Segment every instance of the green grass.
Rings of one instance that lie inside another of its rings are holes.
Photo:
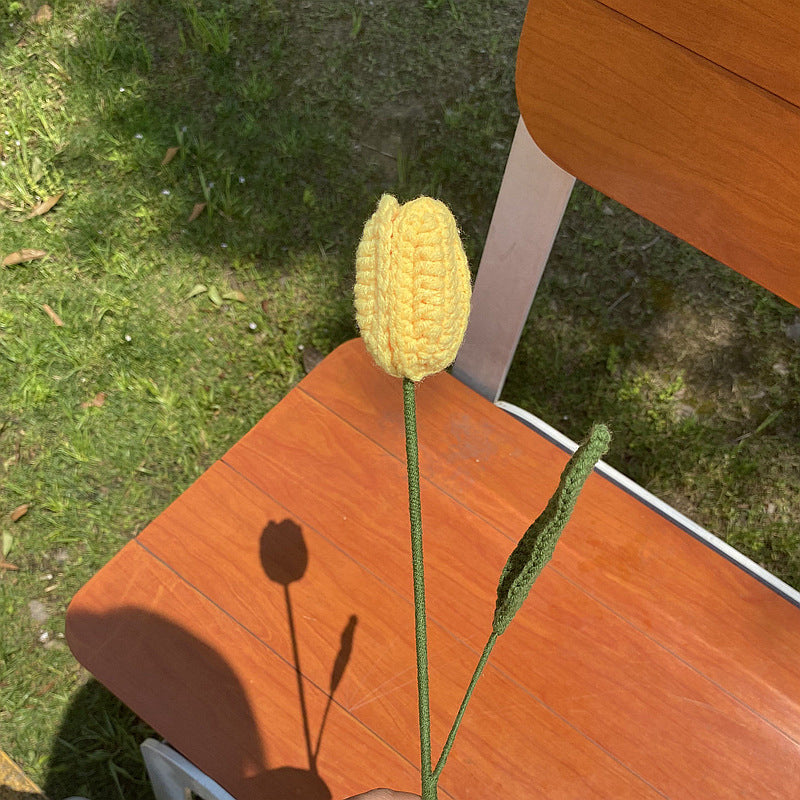
[[[406,199],[428,192],[450,204],[461,225],[471,263],[479,257],[516,120],[512,69],[525,0],[396,3],[255,0],[53,0],[53,20],[31,24],[32,3],[12,2],[0,15],[0,256],[30,247],[47,251],[44,258],[0,269],[0,534],[13,572],[0,573],[0,744],[56,799],[69,795],[148,797],[136,749],[145,729],[78,667],[62,641],[64,611],[73,593],[292,387],[303,374],[302,347],[327,351],[356,334],[351,303],[354,249],[363,223],[384,190]],[[591,190],[577,187],[503,395],[579,439],[594,419],[608,420],[617,435],[609,461],[788,581],[800,587],[798,343],[785,335],[797,311]],[[45,215],[26,218],[39,201],[65,192]],[[8,513],[25,503],[31,508],[15,523]],[[42,305],[48,304],[65,323],[56,327]],[[207,203],[199,217],[188,222],[196,203]]]

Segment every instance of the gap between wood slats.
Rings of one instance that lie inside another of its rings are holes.
[[[751,708],[769,709],[768,718],[780,720],[779,725],[797,738],[800,728],[797,700],[800,695],[800,680],[793,655],[800,646],[800,613],[796,608],[617,487],[593,477],[585,489],[589,496],[577,504],[576,517],[590,523],[589,532],[607,525],[593,509],[592,494],[618,494],[622,504],[612,539],[597,534],[573,538],[569,525],[551,566],[582,587],[583,591],[612,609],[618,616],[721,686],[729,686],[733,676],[741,681],[731,693]],[[339,395],[349,401],[360,393],[371,398],[374,420],[383,419],[382,405],[373,405],[389,379],[372,366],[359,341],[354,340],[339,349],[299,386],[318,404],[320,395],[335,407]],[[554,486],[565,454],[460,385],[444,374],[427,387],[443,390],[432,408],[448,408],[460,402],[486,409],[487,436],[493,439],[492,420],[496,420],[535,455],[546,444],[562,461],[548,466]],[[532,501],[524,501],[512,481],[542,465],[502,464],[502,488],[511,490],[488,517],[478,513],[479,518],[511,539],[506,531],[518,525],[520,534],[546,501],[550,489],[533,491],[533,508],[519,510]],[[351,408],[342,416],[333,412],[341,423],[365,435],[401,466],[404,462],[391,448],[402,449],[402,422],[396,420],[392,432]],[[475,468],[488,474],[498,467],[490,457]],[[423,465],[423,478],[442,473],[437,464]],[[629,532],[632,541],[619,542],[619,528],[636,524]],[[664,538],[642,537],[641,530],[670,534]],[[465,508],[464,501],[439,483],[441,490]],[[381,431],[377,439],[364,433],[364,427]],[[720,656],[735,653],[733,668]],[[437,447],[448,448],[446,437],[437,436]],[[654,551],[656,540],[663,544],[659,552]],[[469,511],[476,514],[474,502]],[[387,447],[387,436],[394,443]]]
[[[298,461],[297,453],[287,451],[282,441],[265,438],[262,434],[261,438],[247,437],[245,441],[226,457],[226,461],[243,474],[256,476],[257,485],[264,491],[281,498],[305,518],[306,523],[319,530],[321,525],[326,526],[327,536],[334,536],[334,528],[337,533],[334,541],[346,552],[354,552],[345,540],[340,540],[339,536],[343,531],[341,526],[334,521],[346,510],[344,505],[338,510],[320,505],[321,498],[328,496],[329,487],[325,484],[323,475],[328,469],[326,460],[319,473],[305,473],[310,464],[309,459],[298,459],[303,465],[303,475],[287,470],[287,465]],[[765,736],[760,747],[755,745],[755,739],[747,745],[755,751],[766,747],[766,752],[772,752],[774,748],[788,746],[784,738],[785,734],[778,731],[774,723],[757,714],[737,697],[721,687],[713,681],[709,681],[708,676],[681,661],[681,668],[676,669],[676,665],[658,667],[657,673],[664,676],[669,675],[674,682],[680,674],[687,682],[681,689],[676,688],[671,696],[685,698],[694,694],[698,686],[690,690],[690,686],[698,680],[702,686],[715,687],[711,695],[718,691],[722,693],[722,697],[705,701],[696,700],[700,705],[712,709],[726,717],[743,713],[747,717],[754,715],[749,724],[742,722],[741,728],[754,730],[754,718],[759,718],[773,733],[767,733],[764,729],[759,736]],[[620,651],[617,655],[620,661],[611,660],[607,674],[618,673],[628,667],[632,663],[650,663],[653,669],[661,662],[665,663],[675,657],[664,646],[653,641],[648,637],[644,637],[650,644],[644,647],[646,651],[650,645],[656,648],[658,654],[652,652],[643,660],[643,655],[635,656],[631,655],[636,648],[633,644],[633,630],[628,622],[623,620],[614,612],[613,621],[609,618],[597,628],[603,630],[616,641]],[[306,437],[305,441],[310,453],[323,452],[335,442],[345,451],[353,453],[355,458],[362,457],[363,451],[352,442],[346,441],[342,431],[332,430],[326,439],[320,439],[318,430],[307,409],[296,407],[292,411],[292,417],[302,422]],[[598,742],[602,747],[618,756],[636,772],[652,783],[658,779],[646,773],[642,765],[636,763],[630,749],[624,755],[619,751],[619,746],[603,739],[603,730],[587,730],[584,724],[577,726],[592,740]],[[548,573],[540,578],[541,586],[539,590],[547,599],[547,608],[551,609],[572,608],[577,598],[569,598],[560,591],[555,591],[555,585],[546,586],[555,579]],[[397,564],[390,566],[385,548],[381,546],[382,555],[378,560],[364,561],[369,556],[365,551],[358,554],[359,563],[364,564],[373,574],[382,570],[384,574],[394,576],[402,573],[402,569],[398,570]],[[462,640],[470,640],[475,638],[471,631],[459,630],[460,616],[453,619],[452,614],[447,622],[440,616],[435,616],[433,597],[431,597],[431,617],[448,626],[448,630],[456,630]],[[399,494],[404,487],[403,476],[399,474],[392,476],[377,464],[368,464],[367,469],[372,473],[379,472],[386,477],[384,482],[397,485]],[[348,529],[352,528],[352,536],[363,541],[368,540],[369,532],[356,527],[359,521],[352,508],[347,512]],[[346,486],[362,486],[363,476],[347,473],[347,466],[342,466],[343,473],[339,476]],[[640,727],[629,720],[624,724],[625,714],[621,703],[619,710],[621,728],[617,729],[619,735],[626,735]],[[430,573],[436,569],[439,562],[448,561],[450,557],[440,557],[429,548],[427,561]],[[429,516],[428,526],[432,521],[434,530],[441,530],[440,517],[446,510],[432,514],[431,504],[428,502]],[[504,672],[513,676],[517,682],[527,685],[525,677],[514,672],[512,659],[510,668],[508,664],[502,667]],[[294,440],[296,432],[286,430],[287,420],[275,420],[274,427],[280,429],[289,438]],[[580,649],[588,653],[593,651],[599,659],[598,643],[583,642]],[[560,716],[564,717],[564,709],[546,697],[542,697],[543,701]],[[654,737],[656,745],[675,738],[674,732],[670,734],[665,732]],[[403,519],[390,521],[387,526],[404,532],[406,526]],[[687,761],[692,761],[694,757],[700,757],[701,745],[698,741],[691,750],[692,755],[687,757]],[[568,642],[569,638],[569,631],[576,631],[576,625],[574,624],[564,625],[562,638]],[[344,463],[339,451],[328,453],[332,463]],[[268,454],[278,452],[282,454],[271,468],[266,465],[270,458]],[[656,689],[643,695],[657,702],[662,689]],[[320,517],[312,520],[307,516],[312,506],[319,507]],[[671,715],[664,707],[655,718],[661,723]],[[450,606],[462,607],[461,595],[450,597]],[[310,488],[301,496],[297,494],[297,487],[302,481]],[[496,570],[480,570],[493,573],[482,583],[491,584],[496,581],[495,574]],[[518,632],[525,629],[523,613],[521,620],[515,622]],[[636,685],[635,678],[631,675],[628,682],[634,695]],[[463,565],[459,565],[463,571],[475,572],[465,561]],[[437,576],[432,575],[429,585],[438,588]],[[589,720],[589,724],[601,720],[601,715],[595,715]],[[441,610],[449,607],[446,600],[436,606]],[[706,732],[714,727],[708,719],[704,727]],[[577,692],[576,687],[572,687],[564,696],[569,696]],[[663,759],[653,758],[649,764],[664,763]],[[597,682],[598,676],[593,679],[586,676],[590,686]],[[527,646],[524,650],[538,653],[538,648]],[[538,687],[543,685],[542,675],[534,682]],[[467,548],[466,537],[459,538],[463,548]],[[555,672],[559,674],[570,670],[554,667]],[[588,597],[582,589],[576,589],[588,602]],[[291,502],[284,492],[294,492]],[[706,772],[707,766],[695,770],[699,773]],[[246,456],[244,452],[252,447],[251,456]],[[726,740],[721,727],[719,739]],[[681,719],[689,718],[684,709]],[[485,598],[490,601],[491,587]],[[540,606],[532,606],[529,614],[534,615],[534,608]],[[475,559],[471,559],[468,564],[473,565],[477,563]],[[696,677],[689,678],[684,669]],[[541,604],[542,598],[538,593],[536,598]],[[400,509],[401,502],[392,503]],[[461,530],[462,525],[456,524],[455,528]],[[429,539],[429,543],[435,543],[436,539]],[[733,738],[731,742],[744,742]],[[398,590],[403,591],[402,586],[397,586]],[[426,499],[422,499],[425,508]],[[616,625],[616,632],[611,635]],[[567,720],[574,724],[567,715]],[[403,500],[399,496],[395,500]],[[727,711],[721,711],[727,707]]]
[[[596,0],[597,3],[710,62],[796,108],[800,103],[800,20],[794,0],[760,0],[756,3],[733,0],[709,4],[688,0],[669,0],[655,4],[647,0]],[[795,27],[791,26],[793,13]]]

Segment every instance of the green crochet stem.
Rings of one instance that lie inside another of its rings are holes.
[[[424,571],[423,564],[421,508],[415,398],[415,383],[404,376],[403,381],[404,409],[412,553],[418,689],[421,763],[421,800],[436,800],[436,781],[431,770],[430,711],[429,693]]]
[[[419,468],[414,381],[403,377],[404,410],[412,551],[421,759],[421,800],[436,800],[438,781],[454,742],[465,711],[498,637],[502,634],[527,597],[536,578],[552,556],[557,542],[572,513],[580,491],[595,465],[608,449],[611,435],[605,425],[594,425],[587,441],[578,448],[563,471],[558,487],[542,513],[526,532],[509,558],[500,579],[492,632],[481,655],[437,763],[432,770],[427,643]]]
[[[487,662],[498,636],[494,631],[489,638],[474,672],[450,731],[437,764],[433,772],[434,783],[438,783],[438,779],[445,765],[447,758],[454,743],[457,732],[473,692]]]

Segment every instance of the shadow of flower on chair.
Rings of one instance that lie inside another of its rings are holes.
[[[260,546],[261,563],[267,576],[270,580],[283,586],[291,641],[309,770],[287,767],[272,770],[273,774],[288,782],[280,788],[285,792],[285,796],[301,796],[308,800],[329,800],[331,794],[318,772],[317,761],[324,730],[335,692],[341,681],[351,656],[357,616],[351,615],[340,637],[340,646],[332,668],[327,700],[315,746],[312,742],[295,621],[289,586],[303,578],[308,566],[308,550],[300,527],[289,518],[279,522],[270,521],[264,529],[261,537]]]
[[[214,603],[196,602],[193,588],[179,581],[167,590],[158,567],[153,575],[143,572],[141,580],[153,583],[153,592],[169,591],[174,594],[168,617],[147,608],[123,607],[102,613],[75,608],[68,618],[68,638],[74,653],[113,692],[173,746],[236,797],[257,797],[267,800],[301,797],[305,800],[331,800],[331,791],[316,766],[332,700],[350,661],[357,618],[351,614],[341,633],[338,653],[329,653],[333,662],[327,691],[319,677],[314,681],[303,677],[290,586],[304,578],[310,557],[300,527],[290,520],[268,523],[255,543],[266,575],[284,590],[292,652],[279,653],[261,636],[229,619]],[[44,789],[55,800],[66,795],[144,797],[149,795],[137,746],[151,732],[131,714],[128,718],[118,701],[92,679],[76,693],[61,724]],[[303,763],[302,752],[290,738],[297,716],[291,693],[296,679],[308,766],[274,766],[276,761]],[[312,739],[308,710],[310,699],[312,708],[324,710],[316,740]],[[143,664],[154,680],[141,682]],[[240,677],[249,673],[263,676],[254,682]],[[120,740],[124,740],[125,761],[120,761]],[[317,663],[327,660],[325,653],[318,653]],[[90,764],[97,774],[87,775]],[[110,732],[105,728],[118,718]]]

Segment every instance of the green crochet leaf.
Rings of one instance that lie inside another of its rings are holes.
[[[527,597],[534,582],[552,556],[559,538],[571,515],[581,489],[599,459],[607,452],[611,438],[610,430],[604,425],[598,424],[592,427],[588,440],[573,454],[562,473],[558,487],[544,510],[526,532],[508,559],[500,578],[493,624],[493,631],[498,635],[504,632]]]

